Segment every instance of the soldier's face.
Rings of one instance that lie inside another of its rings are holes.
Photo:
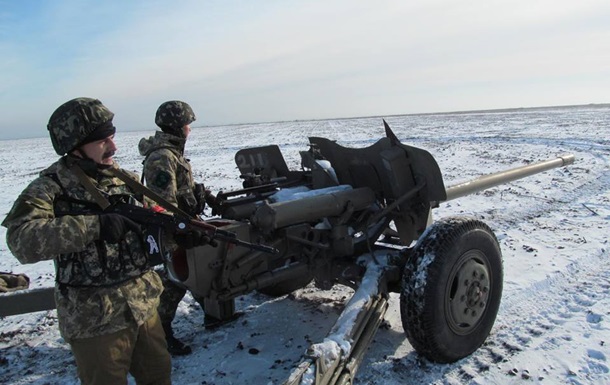
[[[183,127],[183,130],[184,136],[186,139],[189,135],[191,131],[191,129],[190,124],[188,124]]]
[[[111,165],[113,162],[113,157],[117,149],[114,140],[114,135],[113,135],[106,138],[83,145],[81,149],[88,157],[96,162],[96,163],[106,165]]]

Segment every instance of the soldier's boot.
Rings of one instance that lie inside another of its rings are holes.
[[[192,350],[191,347],[183,343],[174,336],[173,331],[171,324],[163,324],[163,327],[165,334],[167,345],[168,352],[173,356],[179,356],[191,354]]]

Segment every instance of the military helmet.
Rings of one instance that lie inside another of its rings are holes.
[[[180,134],[184,126],[189,124],[196,120],[196,117],[190,105],[185,102],[175,100],[173,101],[168,101],[163,103],[158,107],[155,118],[156,125],[161,128],[164,132],[168,132],[174,134]]]
[[[50,118],[47,126],[54,149],[58,155],[63,155],[75,149],[89,137],[91,133],[100,128],[111,125],[114,114],[97,99],[82,97],[73,99],[63,104],[54,111]]]

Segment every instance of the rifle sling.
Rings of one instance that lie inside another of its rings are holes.
[[[77,164],[73,164],[70,168],[73,173],[77,176],[82,185],[92,197],[95,201],[102,209],[102,210],[106,210],[111,204],[103,195],[94,185],[89,178],[82,169]]]
[[[165,209],[184,218],[194,219],[193,217],[161,196],[139,182],[135,180],[122,170],[117,168],[112,168],[108,170],[114,175],[121,180],[128,186],[134,190],[135,192],[140,193],[146,196],[158,204]]]

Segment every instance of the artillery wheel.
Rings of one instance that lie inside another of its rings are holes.
[[[424,234],[415,247],[405,266],[403,277],[400,302],[402,324],[408,339],[417,352],[432,361],[442,363],[451,363],[469,355],[479,348],[488,336],[495,320],[500,303],[503,283],[502,257],[498,241],[490,228],[484,223],[476,219],[452,217],[434,223]]]

